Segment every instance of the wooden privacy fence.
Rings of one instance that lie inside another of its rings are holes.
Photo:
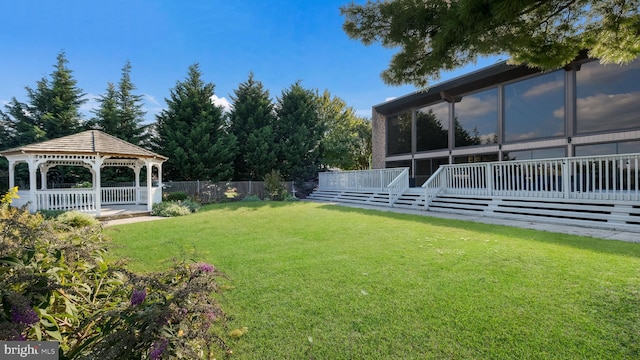
[[[263,181],[233,181],[229,182],[195,181],[176,181],[172,182],[163,182],[164,194],[179,192],[184,192],[189,196],[197,199],[203,203],[208,203],[226,201],[241,200],[247,196],[251,195],[255,195],[262,199],[268,197],[266,193]],[[284,182],[286,188],[289,193],[294,194],[294,189],[293,182]]]

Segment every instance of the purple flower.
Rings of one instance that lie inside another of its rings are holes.
[[[205,263],[200,263],[196,265],[196,269],[202,272],[210,273],[214,271],[215,269],[213,265]]]
[[[164,338],[161,338],[153,343],[151,347],[149,355],[149,359],[155,360],[159,360],[163,357],[162,356],[168,345],[168,340]]]
[[[133,290],[131,297],[131,304],[132,306],[136,306],[140,304],[145,301],[146,295],[146,289],[141,289],[143,290]]]
[[[11,318],[12,322],[16,323],[20,323],[29,326],[35,324],[40,320],[37,314],[28,304],[24,303],[19,303],[11,305]]]

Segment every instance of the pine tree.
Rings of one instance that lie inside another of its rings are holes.
[[[170,98],[166,100],[168,107],[157,116],[157,152],[169,157],[168,161],[163,165],[163,172],[166,179],[171,180],[210,180],[215,181],[230,180],[233,174],[233,161],[235,157],[236,145],[236,139],[234,135],[228,133],[225,127],[225,120],[222,107],[217,106],[211,101],[214,94],[214,84],[204,82],[198,64],[189,66],[188,77],[183,81],[178,81],[175,87],[170,92]]]
[[[229,131],[236,136],[238,144],[237,154],[234,163],[234,180],[261,180],[276,166],[276,151],[273,133],[273,123],[275,119],[274,108],[268,90],[264,89],[262,83],[254,80],[253,73],[250,73],[247,81],[241,84],[234,92],[235,96],[232,96],[233,108],[229,115]]]
[[[508,54],[514,63],[524,63],[544,69],[557,69],[563,67],[575,59],[582,50],[588,50],[589,57],[598,58],[602,63],[628,64],[640,55],[640,8],[638,0],[482,0],[395,0],[391,1],[368,1],[364,4],[349,3],[340,9],[345,19],[343,28],[351,38],[360,40],[366,45],[379,43],[386,47],[399,50],[381,76],[386,83],[395,85],[409,83],[425,88],[430,81],[438,79],[442,70],[451,70],[476,61],[479,56]]]
[[[278,101],[276,108],[277,119],[274,125],[274,132],[275,138],[278,143],[278,163],[280,172],[285,179],[300,181],[308,180],[315,177],[320,166],[320,142],[324,132],[324,128],[319,118],[317,104],[314,92],[303,88],[298,81],[287,89],[283,90],[282,94]]]
[[[5,108],[5,112],[0,112],[0,115],[12,130],[10,146],[17,146],[73,134],[82,130],[83,122],[79,109],[86,100],[81,89],[77,87],[77,81],[73,78],[71,70],[66,66],[68,62],[63,51],[57,57],[57,62],[54,66],[55,70],[50,75],[50,80],[45,77],[38,81],[35,89],[26,86],[28,103],[23,103],[14,98]]]
[[[148,139],[147,130],[147,126],[143,125],[145,113],[142,109],[144,105],[142,101],[143,96],[134,94],[133,91],[137,89],[130,79],[131,65],[129,60],[122,69],[122,76],[117,88],[112,83],[108,83],[107,89],[106,93],[99,98],[100,108],[92,112],[97,116],[94,120],[98,128],[105,132],[136,145],[145,146]]]

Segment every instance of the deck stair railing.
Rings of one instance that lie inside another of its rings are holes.
[[[439,194],[503,197],[571,199],[630,201],[640,201],[640,154],[614,155],[534,160],[510,161],[483,163],[444,165],[422,185],[426,189],[425,206],[429,206],[430,199]]]
[[[444,186],[446,183],[446,177],[440,174],[446,171],[444,167],[439,167],[434,174],[428,178],[422,186],[424,190],[424,209],[427,210],[431,204],[432,200],[444,191]]]

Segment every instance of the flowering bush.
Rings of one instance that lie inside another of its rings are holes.
[[[213,265],[202,263],[194,264],[179,262],[166,272],[141,275],[130,272],[122,263],[112,263],[106,260],[107,244],[99,225],[77,228],[61,227],[37,214],[30,214],[25,207],[19,209],[8,206],[3,197],[0,214],[0,340],[55,340],[60,342],[60,359],[100,358],[107,359],[135,358],[140,359],[157,359],[180,358],[188,359],[209,358],[230,351],[220,334],[225,333],[225,315],[211,294],[218,291],[218,279],[223,276]]]
[[[164,201],[160,203],[153,204],[152,210],[151,214],[155,216],[171,217],[187,215],[197,211],[200,207],[200,205],[192,201],[188,200],[182,201]]]

